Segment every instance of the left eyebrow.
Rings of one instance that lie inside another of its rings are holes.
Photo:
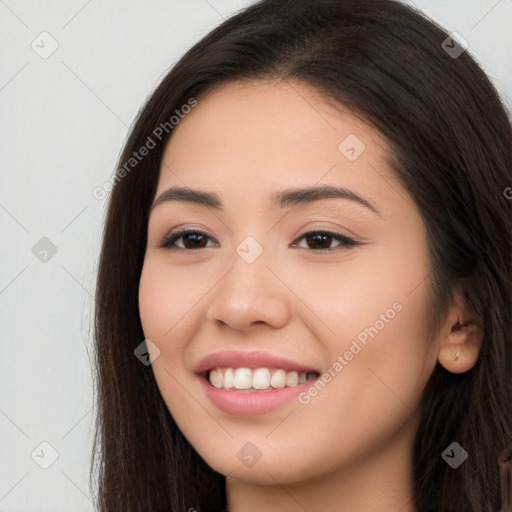
[[[354,191],[346,188],[330,185],[321,185],[323,186],[291,189],[284,190],[271,196],[271,199],[278,209],[287,206],[292,206],[300,204],[306,204],[325,199],[336,198],[354,201],[364,206],[381,217],[381,215],[377,208],[368,200],[358,194]]]
[[[270,198],[275,207],[282,209],[288,206],[292,206],[310,203],[325,199],[335,198],[348,200],[356,202],[364,206],[376,214],[382,216],[377,209],[371,202],[358,194],[354,191],[346,188],[330,185],[323,185],[301,188],[287,189],[279,192],[273,193]],[[156,199],[151,207],[151,211],[159,205],[166,202],[173,201],[178,201],[191,202],[209,207],[219,211],[224,211],[224,207],[221,199],[218,194],[184,187],[172,187],[163,193]]]

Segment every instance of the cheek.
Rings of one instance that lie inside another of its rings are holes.
[[[145,336],[155,342],[159,347],[161,351],[176,351],[181,347],[179,340],[183,338],[184,332],[190,325],[190,320],[194,314],[194,306],[201,292],[195,287],[200,283],[195,283],[188,279],[189,275],[170,268],[156,259],[150,257],[145,260],[141,275],[139,286],[139,311],[141,322]]]
[[[421,351],[426,331],[426,277],[428,273],[428,263],[425,242],[419,235],[411,244],[409,236],[392,239],[390,234],[388,243],[377,243],[345,253],[338,259],[328,258],[324,264],[319,257],[313,262],[305,263],[299,259],[290,262],[275,270],[285,283],[289,283],[295,295],[302,300],[295,303],[297,307],[294,312],[319,341],[332,352],[342,353],[350,348],[351,341],[356,338],[363,340],[382,339],[395,328],[396,335],[407,332],[416,342],[408,347]],[[399,342],[392,345],[400,346]]]
[[[151,367],[158,387],[162,396],[171,412],[176,409],[175,399],[180,397],[178,383],[184,383],[184,375],[183,356],[186,346],[185,340],[187,333],[183,330],[187,324],[187,318],[183,310],[183,293],[175,291],[183,289],[175,278],[175,272],[172,277],[169,270],[150,259],[144,263],[139,286],[139,311],[141,323],[145,338],[151,340],[158,348],[159,352],[156,358],[152,357],[152,363]]]
[[[361,436],[360,432],[370,432],[373,424],[384,437],[409,417],[417,407],[426,384],[436,364],[436,348],[426,342],[426,312],[425,287],[421,283],[412,294],[408,286],[402,286],[410,280],[405,279],[402,283],[396,280],[393,287],[377,288],[370,301],[355,303],[351,318],[359,320],[351,322],[351,336],[343,339],[343,348],[337,353],[345,356],[346,364],[333,381],[326,401],[336,404],[334,413],[357,438]]]
[[[188,340],[194,336],[194,329],[198,319],[193,316],[196,312],[193,306],[198,300],[197,293],[187,293],[187,290],[194,290],[194,285],[182,274],[151,257],[145,260],[139,284],[139,312],[142,326],[145,337],[157,345],[160,352],[157,358],[153,360],[151,367],[159,390],[169,410],[182,430],[187,433],[191,427],[187,423],[186,418],[197,413],[187,391],[193,391],[193,375],[184,365],[184,356]]]
[[[424,312],[424,303],[420,292],[401,299],[402,309],[386,322],[376,324],[380,329],[372,330],[379,316],[372,315],[372,322],[363,322],[358,328],[352,320],[352,336],[344,334],[331,344],[328,382],[317,387],[312,386],[294,415],[295,421],[300,422],[301,429],[293,434],[297,444],[310,453],[310,459],[304,466],[321,468],[325,471],[334,469],[340,464],[350,464],[398,438],[413,438],[419,416],[417,409],[422,393],[435,365],[435,350],[427,346],[421,316]],[[284,427],[271,436],[276,449],[287,444],[287,437],[293,433]],[[336,327],[342,329],[345,318],[341,318]],[[388,306],[388,301],[384,300],[381,304]],[[385,308],[376,312],[386,312]],[[287,478],[283,473],[279,478]]]
[[[167,329],[171,327],[170,323],[171,319],[168,313],[172,310],[172,304],[169,304],[169,300],[172,296],[169,292],[165,280],[165,276],[158,272],[152,265],[145,262],[142,272],[139,287],[139,312],[145,337],[155,341],[160,339]]]

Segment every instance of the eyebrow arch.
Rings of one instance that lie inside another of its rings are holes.
[[[283,208],[287,206],[291,206],[311,203],[320,200],[334,198],[346,199],[359,203],[378,215],[382,216],[375,206],[369,201],[350,189],[331,185],[323,185],[321,186],[313,186],[302,188],[288,189],[272,194],[270,199],[276,208]],[[173,187],[162,193],[156,200],[151,207],[151,211],[159,205],[166,202],[173,201],[178,201],[191,202],[213,208],[214,210],[224,212],[224,207],[221,199],[218,194],[202,191],[185,187]]]

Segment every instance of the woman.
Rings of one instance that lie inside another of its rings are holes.
[[[206,511],[299,510],[462,511],[499,510],[498,468],[511,449],[511,203],[505,192],[512,182],[511,126],[504,107],[491,82],[460,43],[412,8],[392,0],[264,0],[233,16],[201,40],[178,61],[140,111],[121,156],[107,215],[97,285],[96,333],[98,412],[95,449],[99,470],[99,510]]]

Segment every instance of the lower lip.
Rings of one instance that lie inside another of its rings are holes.
[[[209,400],[218,408],[230,414],[237,415],[260,415],[270,412],[291,401],[313,384],[316,380],[311,380],[293,387],[287,387],[265,391],[256,391],[250,392],[226,390],[217,388],[211,384],[207,378],[203,377],[199,377]]]

